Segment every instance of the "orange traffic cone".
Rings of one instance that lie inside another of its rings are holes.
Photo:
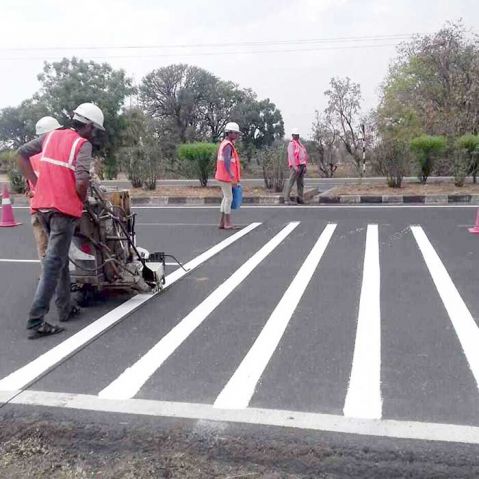
[[[14,218],[10,197],[7,184],[5,184],[4,187],[2,199],[2,208],[0,220],[0,227],[11,227],[16,226],[22,224],[16,222]]]
[[[479,234],[479,209],[478,209],[476,214],[476,218],[474,227],[470,228],[468,228],[469,232],[475,234]]]

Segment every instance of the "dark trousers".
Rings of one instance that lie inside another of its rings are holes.
[[[297,195],[300,201],[304,201],[304,178],[306,169],[304,165],[299,165],[296,171],[292,166],[290,169],[290,176],[285,186],[284,197],[285,202],[289,201],[291,191],[295,183],[297,184]]]
[[[27,327],[29,329],[34,328],[40,325],[49,311],[52,297],[56,295],[55,302],[60,319],[67,319],[71,308],[69,263],[68,256],[74,230],[77,219],[54,211],[38,212],[38,217],[48,237],[48,245],[45,257],[42,262],[42,271],[30,312]]]

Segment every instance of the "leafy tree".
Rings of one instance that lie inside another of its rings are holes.
[[[137,108],[133,108],[126,111],[124,115],[126,126],[120,136],[121,144],[119,151],[120,164],[127,173],[129,179],[133,187],[137,188],[142,187],[149,190],[154,190],[163,165],[162,161],[163,155],[161,143],[156,134],[156,127],[153,119],[147,117],[141,109]]]
[[[443,151],[446,145],[446,138],[439,136],[421,135],[420,137],[414,138],[411,142],[411,148],[417,159],[420,168],[419,177],[421,183],[425,184],[432,171],[435,156]]]
[[[361,94],[360,85],[353,82],[350,78],[346,77],[345,79],[333,78],[330,81],[330,89],[324,92],[328,99],[328,105],[325,111],[325,120],[330,130],[335,132],[346,151],[350,156],[360,176],[363,175],[362,144],[360,108],[361,98]]]
[[[387,111],[386,116],[399,118],[414,117],[421,130],[430,135],[443,135],[452,137],[465,134],[472,131],[476,134],[479,117],[479,46],[478,37],[470,35],[461,23],[449,23],[437,33],[430,35],[418,36],[413,41],[403,44],[399,49],[397,57],[391,66],[387,77],[382,87],[382,95],[381,108]]]
[[[316,111],[316,120],[313,124],[313,133],[310,150],[310,156],[313,158],[317,157],[317,163],[320,174],[327,178],[332,178],[337,168],[337,155],[339,147],[339,133],[333,126],[326,116]]]
[[[249,162],[257,150],[270,146],[276,141],[282,139],[284,135],[284,122],[280,110],[268,99],[258,100],[256,94],[251,90],[244,90],[245,96],[242,102],[238,104],[232,116],[233,120],[238,122],[242,133],[241,141],[239,145],[240,151],[244,153]]]
[[[66,58],[58,62],[45,63],[43,71],[38,77],[41,84],[41,90],[35,95],[35,99],[45,107],[49,114],[57,118],[60,123],[67,125],[72,117],[73,110],[80,104],[84,102],[93,102],[101,108],[105,116],[106,133],[100,134],[94,142],[105,157],[105,169],[107,177],[116,177],[117,168],[115,155],[120,145],[119,140],[121,131],[125,126],[124,118],[119,114],[127,97],[135,92],[131,79],[127,77],[124,70],[116,70],[106,63],[101,64],[91,61],[85,61],[74,57],[70,60]]]
[[[17,148],[35,137],[35,124],[40,118],[49,114],[47,107],[41,102],[30,99],[23,101],[18,107],[6,107],[0,111],[0,147],[5,148]]]
[[[285,134],[281,113],[269,99],[259,100],[252,90],[242,90],[234,83],[221,80],[214,75],[200,68],[183,64],[178,64],[161,68],[153,71],[144,78],[140,87],[140,97],[141,105],[148,114],[157,120],[162,129],[169,131],[168,138],[173,145],[201,140],[216,142],[222,137],[226,123],[230,121],[237,121],[244,133],[240,147],[249,161],[256,149],[269,145]]]
[[[183,144],[178,147],[178,156],[182,161],[186,161],[190,163],[193,171],[199,180],[202,187],[206,187],[208,183],[208,179],[213,173],[215,165],[215,158],[218,147],[215,143],[197,142],[195,143]]]

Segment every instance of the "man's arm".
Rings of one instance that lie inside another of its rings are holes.
[[[80,149],[77,159],[75,171],[76,186],[76,190],[79,197],[84,203],[86,201],[90,180],[90,167],[92,159],[92,144],[89,142],[85,142]]]
[[[30,157],[42,152],[42,148],[43,140],[45,136],[44,135],[27,143],[21,147],[17,151],[17,164],[23,176],[35,186],[37,181],[37,177],[34,171],[30,162]]]
[[[231,180],[233,180],[234,176],[231,171],[231,166],[232,150],[233,152],[232,147],[229,143],[224,147],[223,151],[223,155],[225,168]]]

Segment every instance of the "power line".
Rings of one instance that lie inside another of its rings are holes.
[[[355,49],[362,49],[392,47],[399,46],[400,42],[390,43],[362,45],[321,46],[310,48],[284,49],[252,50],[237,51],[239,50],[207,52],[183,53],[153,53],[145,55],[96,55],[87,58],[92,59],[116,59],[133,58],[140,59],[145,58],[168,57],[187,57],[210,56],[233,55],[275,54],[280,53],[300,53],[332,50]],[[41,57],[0,57],[0,61],[20,61],[53,60],[63,58],[60,56],[43,56]]]
[[[420,34],[416,33],[410,33],[408,34],[371,35],[361,36],[337,37],[288,40],[274,40],[239,42],[221,43],[171,44],[143,45],[127,45],[77,46],[66,46],[56,47],[52,46],[38,47],[0,47],[0,51],[42,51],[89,50],[103,50],[107,49],[112,50],[135,49],[169,49],[192,48],[213,48],[238,47],[291,45],[314,44],[330,43],[357,42],[406,40]]]

